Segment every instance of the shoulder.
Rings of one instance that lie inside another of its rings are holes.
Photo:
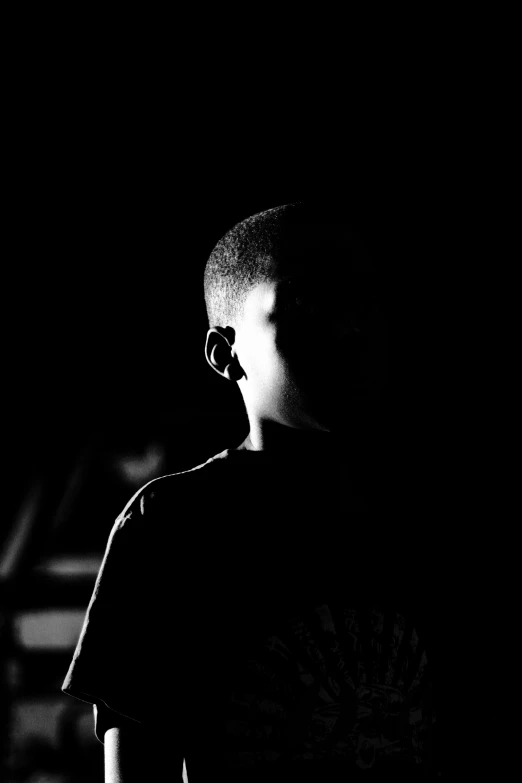
[[[192,514],[196,502],[205,504],[205,499],[215,494],[209,491],[216,471],[212,469],[212,458],[190,470],[161,476],[146,483],[129,499],[124,508],[114,521],[107,543],[99,579],[106,573],[130,575],[126,584],[131,583],[130,574],[139,572],[143,575],[148,564],[150,568],[145,572],[153,579],[160,578],[161,573],[172,572],[172,559],[177,552],[191,549],[194,527],[187,523],[187,516]],[[135,587],[139,588],[144,579],[137,579]],[[154,569],[158,570],[158,576],[154,576]],[[205,509],[201,508],[202,514],[206,515]]]
[[[117,530],[138,525],[144,520],[148,521],[159,513],[175,514],[177,510],[183,510],[197,488],[209,487],[215,475],[215,456],[206,461],[188,470],[161,476],[153,479],[144,485],[132,496],[116,519],[114,529]]]

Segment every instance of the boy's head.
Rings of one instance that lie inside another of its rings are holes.
[[[350,228],[342,211],[335,207],[298,202],[273,208],[248,218],[235,226],[218,242],[207,262],[204,275],[204,293],[209,325],[205,348],[206,358],[211,367],[223,377],[238,383],[248,415],[255,450],[268,447],[271,438],[285,437],[290,431],[335,432],[347,416],[354,390],[362,382],[358,366],[365,337],[365,325],[376,301],[376,281],[367,253]]]

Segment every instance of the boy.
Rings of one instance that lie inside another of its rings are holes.
[[[383,516],[387,500],[365,497],[356,477],[351,429],[357,397],[374,394],[379,378],[371,361],[382,346],[380,329],[375,329],[377,284],[364,250],[332,206],[296,203],[268,210],[240,222],[217,243],[205,267],[204,292],[209,324],[204,352],[211,368],[240,389],[250,428],[240,446],[226,449],[195,468],[148,482],[129,502],[112,529],[78,645],[62,690],[94,705],[96,735],[105,745],[106,781],[166,780],[188,774],[190,782],[216,780],[345,780],[364,773],[367,778],[412,779],[431,770],[433,661],[428,608],[417,587],[400,567],[413,548],[404,519],[396,526]]]

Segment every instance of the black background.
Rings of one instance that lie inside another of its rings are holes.
[[[101,19],[95,35],[83,37],[84,22],[47,19],[53,32],[42,35],[34,17],[11,30],[3,100],[2,342],[5,515],[9,528],[33,476],[67,474],[79,448],[94,431],[114,431],[130,445],[178,423],[180,407],[240,410],[240,401],[206,364],[203,354],[206,327],[202,283],[204,264],[215,243],[235,222],[262,209],[320,193],[346,200],[381,272],[390,332],[389,383],[379,403],[360,411],[366,425],[379,435],[382,472],[417,506],[419,525],[447,558],[440,562],[442,607],[476,613],[481,642],[465,646],[466,668],[483,666],[490,683],[491,655],[505,625],[499,599],[509,592],[497,577],[507,538],[497,534],[507,478],[498,460],[509,451],[502,446],[504,395],[509,389],[491,355],[504,346],[509,330],[498,327],[516,254],[501,248],[505,228],[516,223],[508,193],[515,182],[504,140],[511,123],[504,117],[501,81],[489,66],[488,35],[478,37],[480,56],[464,57],[465,67],[441,72],[449,52],[437,44],[420,68],[418,52],[406,58],[392,35],[392,57],[369,74],[373,48],[353,63],[344,47],[329,47],[319,69],[312,36],[302,39],[303,51],[276,74],[268,70],[267,44],[256,50],[259,70],[246,74],[241,52],[232,46],[229,69],[218,44],[218,55],[201,63],[202,29],[175,24],[167,45],[152,33],[125,36],[124,25],[107,30]],[[458,573],[474,572],[464,580],[471,602],[457,605],[446,579],[455,560]],[[96,546],[101,552],[113,519],[112,507],[99,525]],[[447,646],[457,654],[465,631],[463,619]],[[476,590],[490,594],[489,616],[482,618]],[[177,54],[181,38],[191,40],[196,28],[199,46]],[[424,27],[415,36],[419,50],[425,46]],[[490,710],[486,710],[484,737],[488,738]],[[480,359],[468,372],[470,355]],[[456,667],[460,690],[463,669]],[[486,517],[486,535],[478,525]]]
[[[459,219],[445,183],[441,149],[428,150],[413,126],[395,138],[393,127],[369,129],[363,145],[350,136],[341,112],[331,117],[331,133],[319,133],[311,143],[311,127],[277,125],[278,108],[275,104],[250,135],[238,133],[246,118],[233,122],[233,113],[216,116],[211,96],[197,108],[137,82],[138,102],[131,88],[115,89],[110,78],[99,78],[97,91],[88,73],[79,78],[59,67],[45,78],[33,69],[17,97],[24,110],[12,116],[13,144],[6,158],[10,170],[4,281],[4,365],[7,369],[6,438],[12,486],[23,487],[28,473],[68,459],[94,431],[112,431],[121,443],[140,448],[153,432],[178,434],[180,447],[205,435],[201,429],[179,431],[180,409],[244,412],[238,391],[214,374],[203,357],[207,326],[203,295],[203,270],[209,254],[220,237],[238,221],[265,208],[312,196],[338,199],[368,246],[381,278],[382,302],[389,326],[389,378],[380,400],[358,407],[359,428],[368,430],[367,442],[379,441],[380,462],[403,476],[414,470],[426,474],[426,460],[436,458],[429,442],[437,413],[436,345],[426,339],[426,317],[437,295],[448,245]],[[443,332],[445,306],[440,304],[436,317]],[[328,371],[316,357],[318,373]]]

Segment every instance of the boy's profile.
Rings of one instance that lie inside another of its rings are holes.
[[[375,514],[371,498],[363,497],[350,470],[350,430],[359,397],[378,395],[383,343],[378,327],[378,282],[369,257],[341,211],[329,205],[296,202],[267,210],[237,223],[217,244],[204,267],[204,295],[209,324],[204,350],[210,368],[239,388],[250,427],[245,439],[190,470],[152,480],[133,496],[114,524],[75,654],[62,690],[94,705],[96,737],[105,745],[106,781],[166,780],[188,775],[190,783],[217,779],[242,781],[345,780],[358,776],[403,780],[425,775],[432,767],[433,704],[430,624],[426,607],[395,569],[396,546],[405,557],[403,534]]]

